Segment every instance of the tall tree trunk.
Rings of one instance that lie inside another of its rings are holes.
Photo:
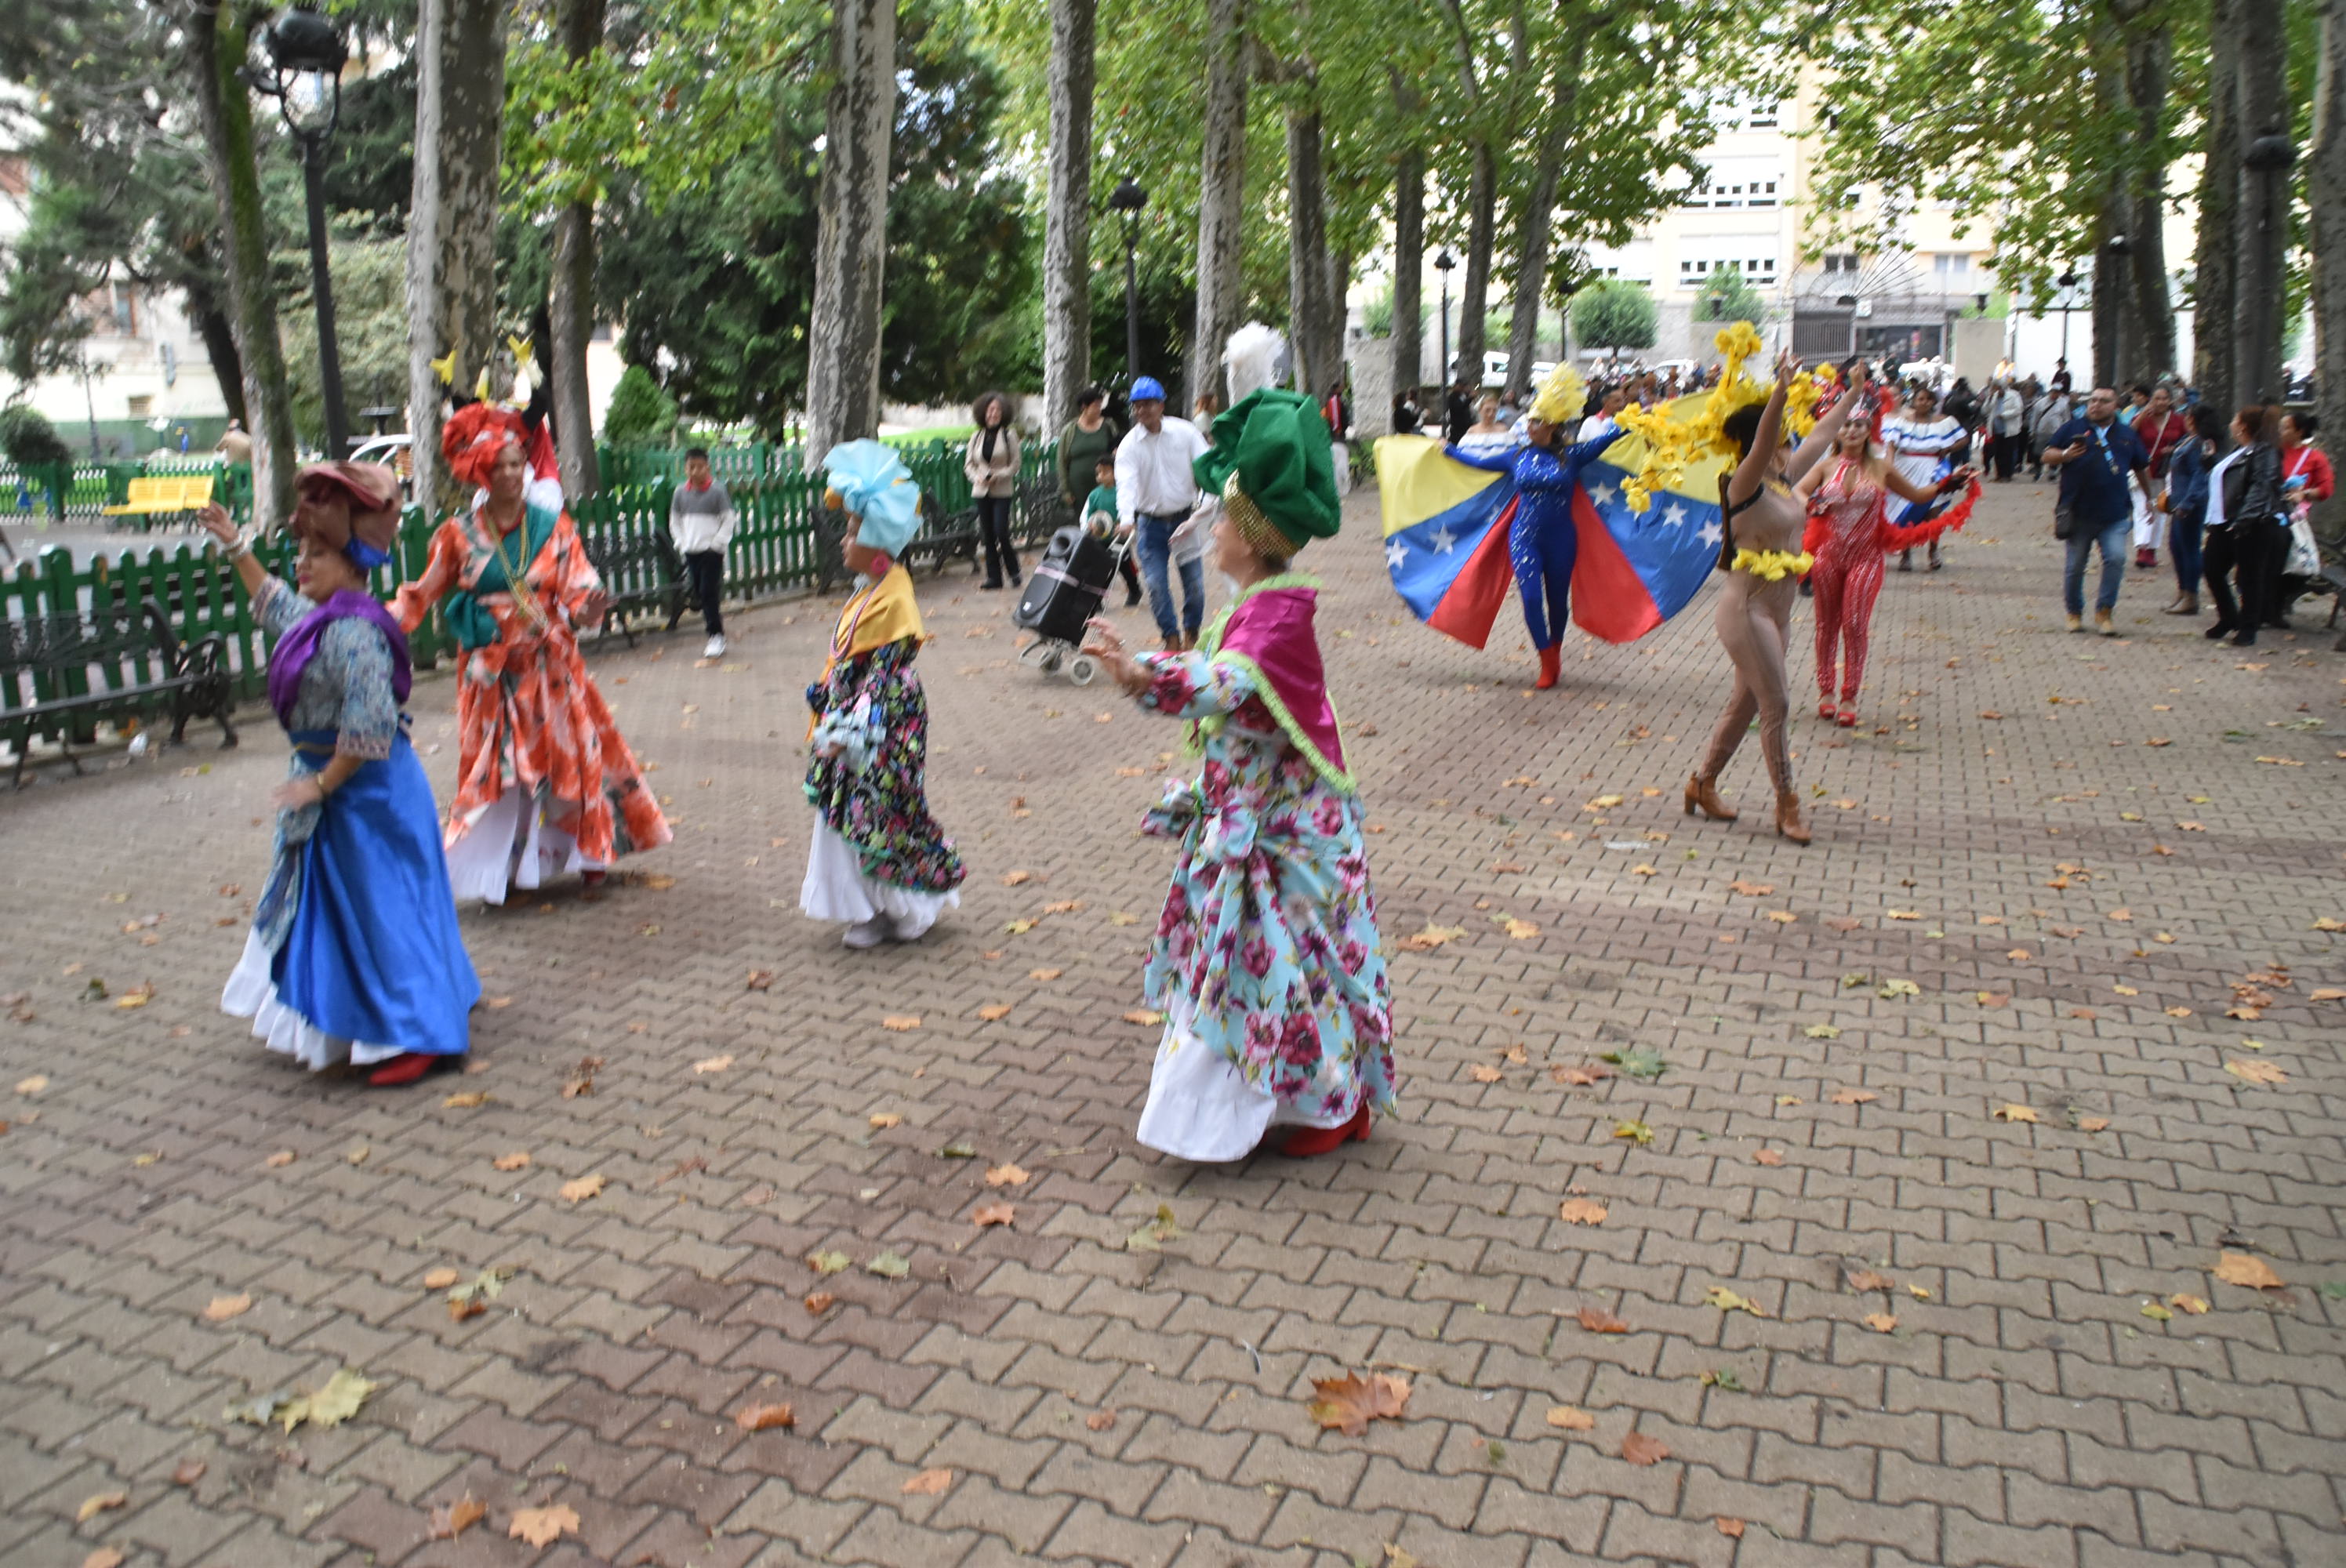
[[[1408,143],[1396,158],[1394,181],[1394,257],[1392,327],[1392,390],[1395,394],[1420,386],[1423,376],[1423,290],[1425,158],[1415,138],[1423,130],[1414,118],[1423,100],[1398,71],[1389,70],[1391,87]]]
[[[2236,314],[2240,148],[2239,98],[2239,0],[2210,0],[2210,49],[2203,168],[2198,191],[2194,297],[2194,360],[2192,384],[2218,410],[2236,406],[2235,351],[2230,329]]]
[[[2243,400],[2270,401],[2283,395],[2283,266],[2288,238],[2290,101],[2287,89],[2287,43],[2282,0],[2239,0],[2239,94],[2242,185],[2237,229],[2240,245],[2235,321],[2237,391]]]
[[[1315,104],[1309,108],[1290,107],[1287,113],[1286,134],[1289,174],[1290,263],[1290,313],[1295,349],[1298,389],[1317,399],[1324,397],[1341,379],[1342,319],[1332,292],[1332,273],[1327,242],[1326,202],[1321,114]]]
[[[547,346],[554,422],[562,484],[566,496],[576,499],[599,490],[599,473],[593,430],[593,408],[586,358],[594,323],[597,257],[594,202],[583,199],[566,205],[556,213],[553,235],[549,309],[552,342]],[[586,59],[602,48],[607,0],[557,0],[556,28],[567,57],[573,64]]]
[[[2130,139],[2135,143],[2135,156],[2128,173],[2127,224],[2132,358],[2120,367],[2127,381],[2150,382],[2177,370],[2174,313],[2164,245],[2165,192],[2168,168],[2164,154],[2165,117],[2171,85],[2172,44],[2164,20],[2146,24],[2131,21],[2126,41],[2125,88],[2131,117]]]
[[[1545,295],[1550,249],[1551,223],[1566,147],[1572,131],[1582,68],[1588,43],[1590,18],[1578,18],[1584,25],[1572,26],[1576,7],[1568,4],[1559,6],[1558,23],[1565,24],[1563,47],[1554,66],[1553,101],[1539,143],[1532,183],[1518,226],[1521,244],[1510,325],[1505,396],[1518,405],[1530,386],[1536,345],[1539,311]]]
[[[1497,169],[1495,151],[1487,137],[1474,141],[1469,198],[1469,235],[1452,365],[1443,368],[1445,382],[1462,375],[1479,387],[1487,337],[1485,323],[1494,239]]]
[[[467,391],[494,351],[495,320],[495,265],[505,41],[502,0],[419,0],[416,52],[418,88],[412,204],[408,229],[406,291],[409,320],[409,409],[416,503],[431,516],[444,515],[465,500],[449,482],[440,451],[442,386],[431,361],[444,354],[454,354],[454,385]]]
[[[2346,432],[2346,0],[2322,0],[2319,13],[2318,56],[2306,194],[2310,218],[2312,309],[2315,327],[2317,410],[2325,432]],[[2329,556],[2346,555],[2346,495],[2336,495],[2314,506],[2314,524]]]
[[[1048,83],[1050,118],[1044,271],[1045,311],[1044,386],[1046,433],[1055,433],[1076,412],[1076,394],[1091,378],[1090,241],[1096,0],[1050,0],[1051,47]],[[1138,366],[1127,366],[1127,376],[1141,373]]]
[[[834,81],[827,99],[814,299],[809,331],[807,464],[814,469],[834,443],[877,434],[888,185],[895,98],[896,0],[834,0],[831,46]]]
[[[209,298],[199,300],[191,294],[190,300],[192,320],[206,348],[229,417],[251,428],[244,388],[241,359],[236,345],[232,325],[227,314]]]
[[[238,75],[248,52],[249,32],[239,10],[196,7],[189,13],[187,41],[203,132],[207,168],[222,223],[229,315],[253,447],[254,522],[266,532],[291,519],[294,497],[295,448],[287,382],[268,269],[269,260],[254,152],[254,136],[248,91]]]
[[[1245,37],[1247,0],[1208,0],[1206,117],[1203,135],[1195,326],[1187,354],[1186,379],[1189,402],[1206,391],[1223,391],[1221,355],[1227,341],[1239,325],[1243,301],[1243,240],[1246,127],[1250,66]]]

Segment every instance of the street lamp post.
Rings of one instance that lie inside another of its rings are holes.
[[[2069,347],[2069,317],[2075,307],[2075,290],[2079,280],[2077,274],[2072,270],[2062,274],[2056,280],[2063,292],[2061,307],[2062,320],[2061,358],[2065,367]]]
[[[1127,383],[1139,374],[1139,335],[1136,262],[1137,224],[1148,199],[1145,188],[1127,176],[1110,195],[1109,206],[1123,215],[1126,255],[1127,372]]]
[[[1449,274],[1457,262],[1445,247],[1438,254],[1433,264],[1442,276],[1440,340],[1441,378],[1445,387],[1453,378],[1454,371],[1451,364],[1450,331]]]
[[[275,73],[274,90],[287,126],[301,148],[312,280],[318,328],[326,454],[330,461],[348,457],[349,444],[330,271],[323,180],[326,147],[338,121],[341,73],[348,55],[344,40],[334,25],[315,9],[316,0],[297,0],[273,22],[265,38]]]

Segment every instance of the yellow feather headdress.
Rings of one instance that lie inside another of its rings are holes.
[[[1736,445],[1723,435],[1723,423],[1736,409],[1766,400],[1770,391],[1746,373],[1744,364],[1763,351],[1764,344],[1752,322],[1739,321],[1716,333],[1714,343],[1723,360],[1719,381],[1691,421],[1679,417],[1663,404],[1648,410],[1632,402],[1617,417],[1622,426],[1647,442],[1646,458],[1637,474],[1622,484],[1626,504],[1640,514],[1650,507],[1652,492],[1681,486],[1688,466],[1709,454],[1732,455]]]
[[[1577,423],[1587,397],[1584,379],[1567,364],[1558,363],[1545,378],[1528,411],[1530,416],[1550,424]]]

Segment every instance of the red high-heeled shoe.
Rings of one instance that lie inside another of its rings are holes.
[[[369,1075],[369,1084],[379,1087],[403,1086],[419,1081],[434,1068],[444,1059],[434,1054],[411,1052],[399,1054],[379,1064]]]
[[[1278,1151],[1290,1157],[1307,1157],[1332,1151],[1348,1141],[1367,1141],[1372,1120],[1368,1106],[1364,1101],[1352,1118],[1341,1125],[1331,1128],[1302,1127],[1290,1134]]]
[[[1846,707],[1840,709],[1836,721],[1838,728],[1854,728],[1858,722],[1858,715],[1854,707]]]
[[[1830,721],[1835,718],[1837,711],[1834,701],[1828,696],[1821,698],[1816,714],[1821,719]]]

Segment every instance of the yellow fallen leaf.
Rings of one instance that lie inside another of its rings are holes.
[[[2212,1272],[2218,1279],[2227,1283],[2256,1288],[2273,1289],[2284,1288],[2285,1282],[2270,1266],[2261,1259],[2250,1255],[2225,1251]]]
[[[1866,1315],[1862,1320],[1868,1328],[1878,1333],[1887,1334],[1895,1329],[1899,1320],[1893,1314],[1877,1312]]]
[[[1500,1068],[1487,1064],[1476,1064],[1469,1068],[1470,1075],[1475,1082],[1486,1084],[1500,1082],[1504,1074]]]
[[[349,1151],[345,1157],[348,1164],[354,1166],[363,1164],[371,1154],[371,1146],[362,1145],[355,1146]]]
[[[1002,885],[1014,887],[1021,885],[1032,880],[1033,874],[1029,870],[1013,870],[1004,874],[1001,879]]]
[[[1765,917],[1771,921],[1783,924],[1794,923],[1798,918],[1794,911],[1768,911]]]
[[[2187,1294],[2177,1294],[2168,1298],[2168,1305],[2190,1315],[2203,1315],[2210,1311],[2210,1304],[2203,1298]]]
[[[1527,940],[1538,936],[1541,928],[1535,923],[1510,916],[1504,921],[1503,927],[1509,938],[1515,940]]]
[[[2259,1060],[2227,1059],[2224,1069],[2249,1083],[2268,1085],[2282,1084],[2288,1081],[2288,1074],[2279,1067],[2270,1063]]]
[[[542,1547],[552,1543],[564,1535],[577,1533],[581,1522],[576,1512],[566,1505],[556,1504],[549,1507],[515,1511],[509,1524],[508,1538],[522,1540],[534,1546]]]
[[[1157,1010],[1140,1009],[1128,1011],[1122,1015],[1123,1021],[1133,1023],[1150,1026],[1163,1024],[1166,1014]]]
[[[510,1171],[526,1168],[532,1164],[532,1156],[526,1152],[514,1152],[495,1157],[492,1163],[495,1169],[501,1171]]]
[[[1608,1215],[1608,1209],[1603,1205],[1586,1198],[1576,1197],[1566,1199],[1560,1207],[1560,1218],[1566,1223],[1593,1227],[1603,1225]]]
[[[901,1114],[887,1112],[872,1114],[868,1118],[869,1125],[875,1129],[884,1130],[901,1125],[904,1118]]]
[[[1642,877],[1650,877],[1658,874],[1656,867],[1650,864],[1639,864],[1632,867],[1631,874]]]
[[[1770,1315],[1755,1302],[1723,1286],[1712,1286],[1706,1290],[1705,1302],[1723,1311],[1740,1310],[1756,1317],[1765,1318]]]
[[[2125,996],[2137,996],[2140,994],[2138,988],[2121,983],[2114,983],[2113,990],[2117,994]]]
[[[292,1150],[280,1150],[270,1156],[263,1164],[270,1168],[281,1168],[294,1163],[297,1156]]]
[[[2038,1113],[2025,1105],[2007,1104],[1998,1107],[1993,1114],[1994,1118],[2010,1123],[2038,1123],[2040,1119]]]
[[[76,1523],[85,1522],[102,1512],[124,1508],[128,1502],[128,1493],[122,1491],[114,1491],[91,1495],[83,1501],[76,1512]]]
[[[459,1271],[452,1268],[442,1266],[428,1271],[423,1278],[423,1285],[428,1290],[442,1290],[456,1285],[461,1277]]]
[[[939,1495],[952,1487],[955,1472],[949,1468],[935,1468],[922,1471],[908,1479],[900,1489],[904,1495]]]
[[[1910,1284],[1906,1288],[1910,1295],[1919,1300],[1926,1301],[1932,1298],[1932,1292],[1926,1288]]]
[[[1014,1003],[990,1003],[978,1009],[978,1016],[984,1022],[995,1022],[1005,1018],[1013,1010]]]
[[[575,1205],[598,1196],[606,1186],[606,1177],[600,1174],[592,1174],[564,1183],[559,1189],[559,1195],[566,1202]]]
[[[1056,968],[1038,968],[1029,971],[1029,978],[1038,982],[1048,982],[1059,978],[1064,972]]]
[[[892,1032],[908,1032],[922,1027],[922,1018],[914,1015],[889,1015],[881,1020],[882,1027]]]
[[[248,1292],[231,1296],[221,1296],[212,1298],[204,1310],[203,1316],[207,1321],[220,1322],[232,1319],[249,1310],[252,1304],[252,1298]]]
[[[984,1176],[988,1186],[1022,1186],[1031,1179],[1028,1172],[1014,1163],[988,1168]]]
[[[698,1061],[693,1064],[692,1070],[696,1075],[721,1073],[729,1069],[734,1063],[735,1057],[729,1054]]]
[[[1921,912],[1917,911],[1891,910],[1886,912],[1889,919],[1902,921],[1919,921],[1922,917]]]
[[[49,1085],[49,1079],[45,1075],[36,1074],[18,1081],[15,1086],[15,1092],[20,1095],[34,1096],[43,1092]]]
[[[2139,1308],[2140,1315],[2157,1321],[2170,1321],[2174,1315],[2168,1308],[2156,1301],[2145,1301]]]
[[[1595,1418],[1589,1411],[1571,1406],[1556,1406],[1549,1409],[1545,1419],[1549,1426],[1568,1431],[1593,1431],[1596,1423]]]
[[[454,1093],[444,1099],[444,1106],[447,1108],[474,1108],[485,1104],[490,1098],[488,1092],[479,1091]]]

